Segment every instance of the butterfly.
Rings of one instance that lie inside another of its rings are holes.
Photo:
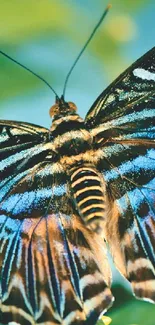
[[[77,114],[75,104],[65,101],[63,97],[58,98],[50,111],[53,121],[50,129],[28,123],[0,120],[0,287],[0,323],[7,324],[13,321],[23,325],[59,325],[74,325],[83,324],[95,325],[101,313],[106,311],[112,304],[113,298],[110,288],[111,282],[111,274],[106,255],[106,241],[109,247],[117,268],[131,283],[134,294],[138,297],[155,302],[155,141],[155,46],[117,78],[95,101],[84,120]]]

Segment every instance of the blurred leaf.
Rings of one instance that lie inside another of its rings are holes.
[[[155,308],[154,304],[138,300],[129,292],[126,289],[119,285],[115,285],[112,290],[115,300],[114,304],[110,310],[108,312],[106,316],[109,316],[112,320],[112,321],[111,325],[154,325],[155,313]]]
[[[130,325],[134,324],[141,325],[154,325],[155,313],[155,309],[153,304],[151,304],[144,302],[137,301],[135,300],[123,305],[119,308],[118,308],[113,311],[109,312],[109,316],[113,319],[111,325]]]
[[[64,31],[68,28],[68,24],[66,22],[74,23],[73,7],[68,5],[67,2],[63,2],[58,0],[53,1],[43,0],[22,0],[24,1],[17,0],[12,1],[5,1],[1,2],[1,9],[0,32],[0,40],[1,44],[7,44],[11,42],[14,46],[20,43],[18,42],[23,42],[27,39],[34,37],[34,35],[39,35],[43,34],[46,35],[49,30],[54,34],[59,30]]]
[[[111,325],[154,325],[155,313],[155,305],[147,302],[141,301],[137,299],[129,292],[123,287],[118,284],[111,289],[115,298],[115,301],[112,307],[106,314],[106,317],[108,317],[112,320],[110,324]],[[101,320],[99,321],[98,321],[97,325],[104,325],[104,324]]]

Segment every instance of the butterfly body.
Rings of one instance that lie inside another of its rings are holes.
[[[100,225],[103,221],[106,214],[106,205],[105,201],[106,192],[103,177],[96,169],[97,157],[96,151],[100,151],[95,149],[96,143],[87,128],[84,121],[75,111],[75,104],[71,103],[67,103],[62,99],[57,101],[57,103],[50,110],[51,113],[57,107],[56,114],[54,111],[54,119],[51,128],[51,136],[53,139],[53,149],[56,154],[55,157],[55,161],[62,165],[61,168],[65,168],[65,171],[68,176],[70,185],[70,190],[74,193],[71,193],[77,211],[87,225],[92,223],[91,227],[96,227],[96,231],[103,231],[103,229]]]
[[[106,255],[105,239],[108,243],[115,263],[119,270],[131,283],[135,296],[155,302],[155,105],[155,48],[153,48],[116,79],[97,99],[84,120],[79,117],[74,104],[65,102],[63,98],[58,99],[50,111],[53,121],[50,130],[27,123],[11,121],[0,121],[0,265],[0,323],[5,324],[14,321],[23,325],[95,325],[100,314],[112,305],[113,298],[110,290],[111,274]]]

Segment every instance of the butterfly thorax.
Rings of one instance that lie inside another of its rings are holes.
[[[52,125],[50,129],[51,133],[51,138],[54,150],[60,158],[67,157],[72,157],[71,165],[74,164],[74,157],[76,161],[76,156],[79,156],[81,153],[81,160],[83,154],[89,150],[91,150],[92,144],[92,139],[90,134],[86,128],[83,120],[76,112],[76,108],[75,104],[71,102],[67,103],[60,99],[50,110],[50,114],[53,118]]]

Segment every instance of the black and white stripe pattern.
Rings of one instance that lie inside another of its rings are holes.
[[[101,176],[95,169],[87,166],[82,166],[75,170],[71,175],[71,185],[73,192],[73,194],[79,213],[82,217],[86,225],[90,225],[96,232],[102,231],[102,222],[104,221],[106,213],[106,205],[105,186],[104,182]]]

